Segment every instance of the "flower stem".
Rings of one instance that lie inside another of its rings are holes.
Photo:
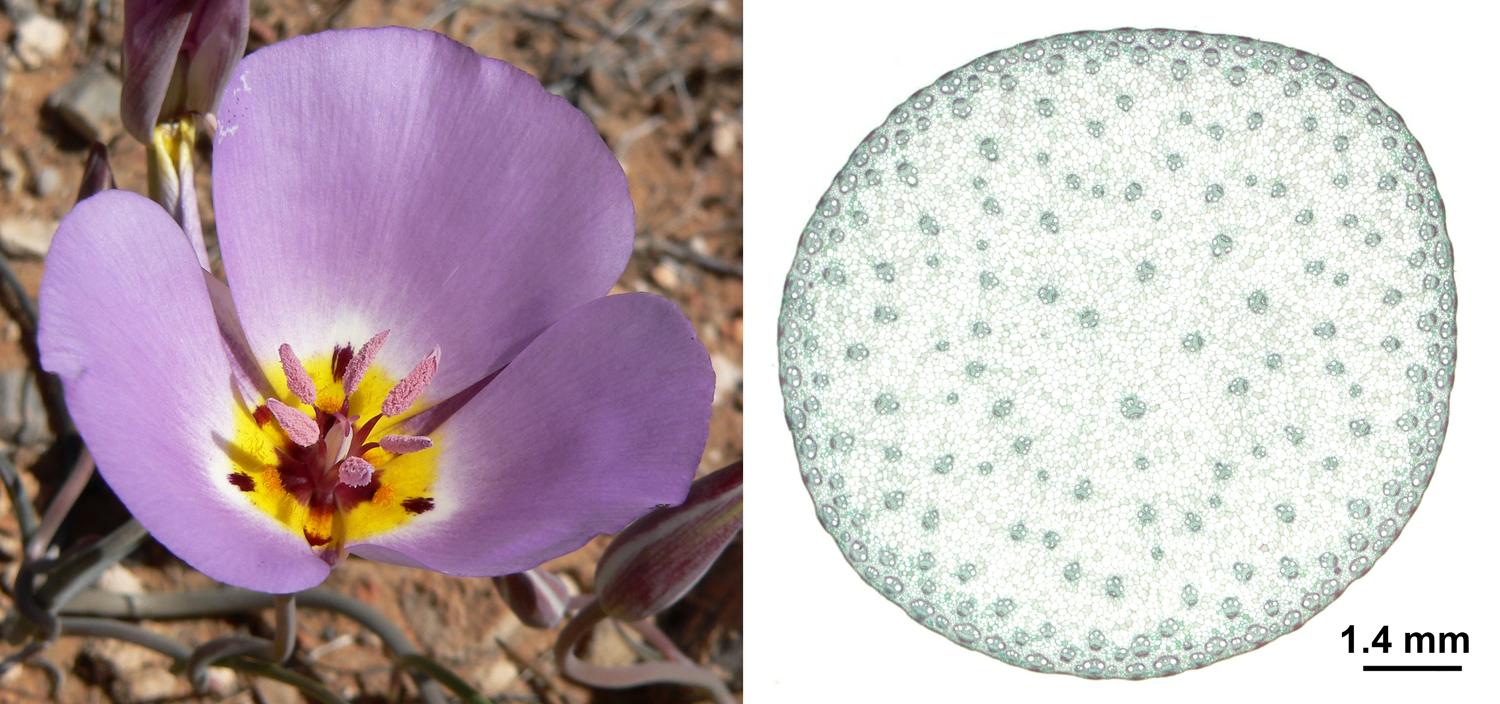
[[[85,447],[81,447],[76,461],[67,478],[46,510],[37,529],[27,544],[26,553],[28,559],[35,560],[45,553],[57,531],[94,473],[96,465],[90,451]]]
[[[296,611],[295,594],[276,594],[273,599],[276,616],[276,636],[267,660],[274,663],[281,664],[286,662],[291,656],[296,646]]]
[[[408,668],[418,670],[427,674],[442,684],[461,699],[469,704],[489,704],[489,700],[484,697],[471,685],[452,671],[426,656],[415,654],[410,654],[397,657],[394,665],[400,668]]]
[[[46,568],[48,580],[36,594],[36,601],[50,613],[55,613],[74,596],[94,583],[107,568],[119,562],[136,549],[148,534],[138,521],[132,518],[101,539],[65,556]]]
[[[232,657],[250,655],[265,655],[274,645],[265,639],[237,634],[232,634],[212,639],[194,648],[186,661],[186,674],[195,691],[202,692],[206,690],[209,667],[221,661]]]
[[[212,591],[124,595],[95,591],[84,592],[63,605],[60,613],[72,615],[121,618],[172,620],[223,616],[227,614],[259,611],[273,606],[272,595],[238,589]],[[323,590],[308,590],[296,594],[302,606],[336,612],[354,620],[380,637],[396,656],[420,653],[398,626],[387,619],[372,607],[346,595]],[[430,704],[445,704],[446,699],[441,685],[424,674],[413,673],[424,701]]]
[[[202,269],[209,270],[210,266],[204,242],[201,220],[198,209],[193,160],[196,137],[196,126],[192,115],[187,115],[174,122],[158,124],[153,131],[152,144],[147,148],[148,190],[151,198],[160,204],[178,223],[196,254]]]
[[[166,655],[180,662],[185,661],[192,655],[192,649],[170,637],[136,626],[111,619],[99,618],[74,618],[61,618],[62,635],[109,638],[131,643]]]
[[[67,635],[110,638],[135,644],[171,657],[174,661],[174,667],[185,667],[193,654],[194,650],[172,638],[136,626],[105,618],[71,618],[61,618],[62,632]],[[244,673],[274,679],[294,686],[316,701],[326,704],[348,704],[345,700],[317,681],[273,664],[231,657],[218,664]]]
[[[689,658],[680,651],[675,644],[650,618],[625,624],[641,635],[644,640],[659,652],[668,660],[675,662],[691,662]]]
[[[13,317],[23,326],[23,332],[28,335],[34,335],[38,325],[38,312],[35,302],[30,298],[23,285],[8,262],[4,258],[0,258],[0,281],[12,300],[13,306],[12,310],[21,314]]]
[[[15,467],[8,459],[0,455],[0,481],[3,481],[6,491],[17,516],[23,546],[29,542],[38,528],[38,519],[34,508]],[[0,266],[3,266],[3,258],[0,258]]]
[[[582,609],[561,632],[554,647],[555,656],[565,675],[579,682],[594,687],[618,689],[632,687],[654,682],[673,683],[700,687],[709,691],[717,704],[736,704],[736,700],[721,679],[708,669],[691,662],[659,662],[639,664],[621,668],[600,667],[579,659],[573,651],[584,635],[591,632],[593,626],[608,618],[598,602],[594,601]]]

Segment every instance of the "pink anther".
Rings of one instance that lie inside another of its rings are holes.
[[[382,449],[393,454],[403,454],[415,452],[431,448],[435,443],[427,436],[387,435],[380,439],[379,444]]]
[[[339,478],[342,483],[352,487],[362,487],[370,483],[374,469],[370,463],[359,457],[348,457],[339,464]]]
[[[391,390],[382,405],[382,414],[388,417],[395,417],[408,411],[434,377],[440,359],[440,347],[435,347],[432,352],[421,360],[412,371]]]
[[[346,397],[350,397],[354,394],[390,331],[386,330],[377,334],[362,346],[358,353],[351,359],[345,371],[342,381]]]
[[[297,444],[304,447],[311,447],[319,438],[319,428],[315,421],[302,412],[285,404],[275,398],[269,398],[265,403],[274,417],[290,439]]]
[[[309,405],[315,405],[317,394],[317,389],[315,384],[293,351],[289,344],[282,344],[278,350],[288,389],[300,400]]]

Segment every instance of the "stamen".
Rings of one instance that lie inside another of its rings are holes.
[[[282,344],[278,350],[288,389],[300,400],[309,405],[316,405],[317,390],[315,384],[293,351],[289,344]]]
[[[359,351],[350,361],[342,378],[343,387],[346,397],[352,397],[390,331],[386,330],[379,333],[361,347]]]
[[[430,438],[423,436],[387,435],[379,440],[379,445],[383,450],[395,454],[403,454],[415,452],[431,448],[434,444]]]
[[[359,457],[348,457],[339,466],[339,475],[341,483],[354,487],[361,487],[367,485],[371,480],[374,469],[371,464]]]
[[[388,417],[394,417],[408,411],[434,377],[440,359],[440,347],[435,347],[432,352],[421,360],[414,369],[391,390],[382,405],[382,414]]]
[[[318,441],[319,429],[315,421],[300,411],[287,405],[276,399],[271,398],[265,403],[281,427],[292,441],[303,447],[309,447]]]

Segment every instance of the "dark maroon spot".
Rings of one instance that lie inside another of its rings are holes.
[[[434,507],[433,499],[428,497],[410,498],[402,502],[402,506],[409,512],[413,514],[419,514],[424,513],[430,510]]]
[[[262,404],[255,409],[254,414],[254,418],[258,426],[264,427],[268,423],[272,421],[274,417],[270,410],[266,405]]]
[[[304,529],[304,535],[305,539],[310,546],[315,547],[321,546],[328,543],[331,539],[327,536],[317,536]]]
[[[355,354],[352,345],[342,345],[335,347],[334,353],[332,359],[332,374],[335,380],[341,380],[349,363]]]
[[[255,480],[247,474],[239,472],[235,472],[228,475],[228,481],[243,492],[249,492],[255,489]]]

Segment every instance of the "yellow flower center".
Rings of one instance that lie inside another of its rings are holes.
[[[308,360],[304,368],[316,391],[315,405],[303,402],[290,388],[283,365],[272,363],[263,367],[277,401],[285,405],[280,413],[300,412],[302,420],[272,415],[272,401],[250,410],[237,403],[235,434],[227,446],[233,469],[228,479],[252,505],[295,534],[303,536],[316,554],[333,566],[344,558],[343,545],[390,531],[433,508],[432,490],[441,440],[431,436],[432,446],[415,450],[401,447],[418,439],[395,434],[396,426],[422,409],[410,407],[394,417],[382,416],[382,402],[401,382],[372,361],[346,401],[344,372],[353,351],[346,347]],[[305,445],[295,441],[284,426],[289,419],[297,426],[316,429],[317,442]]]

